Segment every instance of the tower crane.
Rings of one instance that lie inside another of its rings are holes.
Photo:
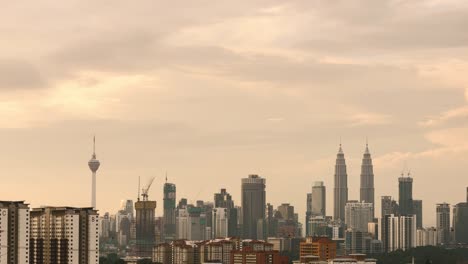
[[[142,188],[142,193],[141,195],[143,199],[143,201],[148,201],[148,193],[150,188],[152,184],[155,179],[155,177],[152,177],[144,188]]]

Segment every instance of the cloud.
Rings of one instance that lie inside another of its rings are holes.
[[[447,123],[448,122],[455,122],[458,124],[464,124],[468,122],[468,106],[464,106],[446,111],[440,114],[440,115],[429,117],[425,120],[420,122],[419,123],[420,126],[427,127],[439,126]]]
[[[392,121],[392,116],[390,115],[375,113],[367,112],[363,112],[365,113],[359,113],[353,114],[349,116],[348,121],[349,121],[351,126],[357,126],[376,125],[386,125],[391,123]]]
[[[5,91],[10,91],[41,88],[46,86],[46,82],[37,67],[31,64],[26,61],[18,60],[4,59],[0,59],[0,90]]]

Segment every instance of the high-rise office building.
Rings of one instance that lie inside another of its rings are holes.
[[[176,185],[172,183],[165,182],[163,189],[163,204],[164,202],[163,209],[163,220],[164,224],[163,228],[164,236],[164,240],[171,241],[175,239],[176,231]]]
[[[214,202],[215,200],[214,207],[217,208],[225,208],[227,209],[228,219],[228,236],[233,237],[237,237],[239,236],[238,227],[238,220],[237,222],[238,214],[238,209],[235,207],[234,202],[232,199],[232,196],[228,193],[226,189],[222,189],[221,188],[220,193],[215,193],[214,196]]]
[[[347,174],[346,163],[344,155],[341,144],[340,145],[339,150],[337,155],[335,167],[334,184],[334,220],[340,220],[344,222],[345,214],[345,206],[348,200]]]
[[[0,263],[13,264],[21,264],[30,263],[29,260],[30,251],[29,244],[30,213],[29,206],[22,201],[0,201]]]
[[[345,250],[346,254],[350,255],[351,254],[366,254],[371,253],[371,243],[372,239],[369,233],[351,229],[347,229],[345,233]]]
[[[309,233],[306,237],[313,237],[326,236],[331,238],[332,236],[332,229],[329,225],[326,218],[322,216],[312,216],[309,220],[307,224],[308,225]]]
[[[110,234],[110,216],[108,212],[107,212],[103,215],[105,216],[100,217],[100,224],[99,226],[100,230],[100,234],[99,234],[101,238],[108,238]]]
[[[134,216],[134,205],[133,200],[129,199],[125,199],[127,200],[121,200],[121,210],[126,212],[127,216],[129,216],[132,220]]]
[[[436,227],[438,231],[438,239],[439,239],[438,243],[441,244],[446,244],[450,242],[450,205],[446,203],[441,203],[443,204],[437,204],[436,209]]]
[[[306,204],[305,224],[306,226],[306,236],[310,236],[310,230],[309,225],[308,223],[312,215],[312,193],[307,193]]]
[[[322,181],[318,181],[316,182],[315,182],[312,188],[312,201],[311,212],[312,216],[326,216],[326,187],[325,187],[323,182]]]
[[[99,217],[96,209],[90,208],[60,207],[44,207],[31,209],[30,240],[30,264],[52,264],[61,263],[84,264],[99,264],[99,236],[98,225]]]
[[[90,169],[92,172],[92,179],[91,202],[91,206],[94,208],[96,208],[96,173],[100,166],[100,161],[96,159],[95,144],[95,136],[93,139],[93,153],[91,158],[88,162],[88,165]]]
[[[412,248],[416,246],[416,220],[414,215],[410,216],[399,216],[391,214],[392,215],[386,215],[382,218],[380,220],[381,231],[379,237],[381,238],[384,252],[389,252],[394,251],[399,249],[406,250]]]
[[[413,195],[412,190],[413,182],[413,178],[411,178],[409,173],[408,172],[408,177],[404,177],[403,173],[399,179],[399,213],[402,215],[412,215],[414,214],[413,209]]]
[[[136,228],[136,241],[137,255],[140,257],[151,257],[153,247],[155,243],[155,217],[156,201],[139,200],[135,203],[136,215],[136,220],[135,224]]]
[[[287,220],[294,220],[294,206],[292,206],[288,203],[284,203],[279,206],[278,207],[277,211],[281,214],[282,219]]]
[[[220,190],[220,193],[215,193],[214,196],[214,200],[215,202],[214,207],[217,208],[233,208],[234,206],[234,201],[232,200],[232,196],[228,193],[226,189],[224,189],[224,188]]]
[[[211,229],[209,230],[210,234],[207,234],[206,223],[206,215],[201,207],[195,207],[190,205],[184,208],[177,209],[176,228],[176,235],[177,239],[196,240],[203,240],[211,238]]]
[[[413,212],[416,216],[416,225],[418,229],[421,229],[423,226],[423,209],[422,200],[413,200]]]
[[[372,203],[375,209],[374,188],[374,177],[372,160],[370,152],[366,142],[366,148],[363,156],[361,168],[360,183],[360,201],[367,203]]]
[[[357,231],[364,232],[368,232],[368,223],[373,221],[374,217],[374,211],[373,213],[374,208],[372,203],[368,203],[355,201],[350,201],[346,204],[345,211],[345,223],[348,229],[351,229]]]
[[[468,202],[464,202],[466,203],[460,203],[456,204],[453,208],[453,219],[454,239],[457,244],[458,243],[468,244]]]
[[[381,199],[381,218],[382,218],[386,215],[395,214],[392,210],[392,197],[390,196],[382,196]]]
[[[228,225],[230,220],[228,216],[228,209],[223,207],[213,208],[212,219],[212,233],[213,233],[212,237],[215,238],[223,238],[228,237]]]
[[[265,222],[266,194],[265,187],[266,189],[266,180],[262,178],[257,175],[249,175],[248,178],[242,178],[242,203],[243,225],[243,237],[253,239],[263,239],[262,237],[258,237],[257,230],[258,225],[259,221]]]
[[[124,217],[120,220],[119,227],[118,239],[120,247],[121,246],[126,246],[131,238],[131,221],[130,217]]]

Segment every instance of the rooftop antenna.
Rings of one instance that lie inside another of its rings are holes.
[[[405,172],[407,169],[407,162],[405,159],[403,166],[403,168],[401,174],[402,178],[404,176]]]
[[[168,179],[167,172],[166,170],[166,177],[165,178],[167,184]]]
[[[137,200],[140,201],[140,175],[138,178],[138,193]]]

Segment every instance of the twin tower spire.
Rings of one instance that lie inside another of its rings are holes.
[[[344,221],[345,219],[345,206],[349,199],[348,198],[347,169],[344,154],[341,143],[340,144],[335,164],[334,187],[334,219]],[[360,201],[373,204],[373,208],[375,206],[374,191],[374,178],[372,158],[366,141],[366,148],[362,160],[360,180]]]

